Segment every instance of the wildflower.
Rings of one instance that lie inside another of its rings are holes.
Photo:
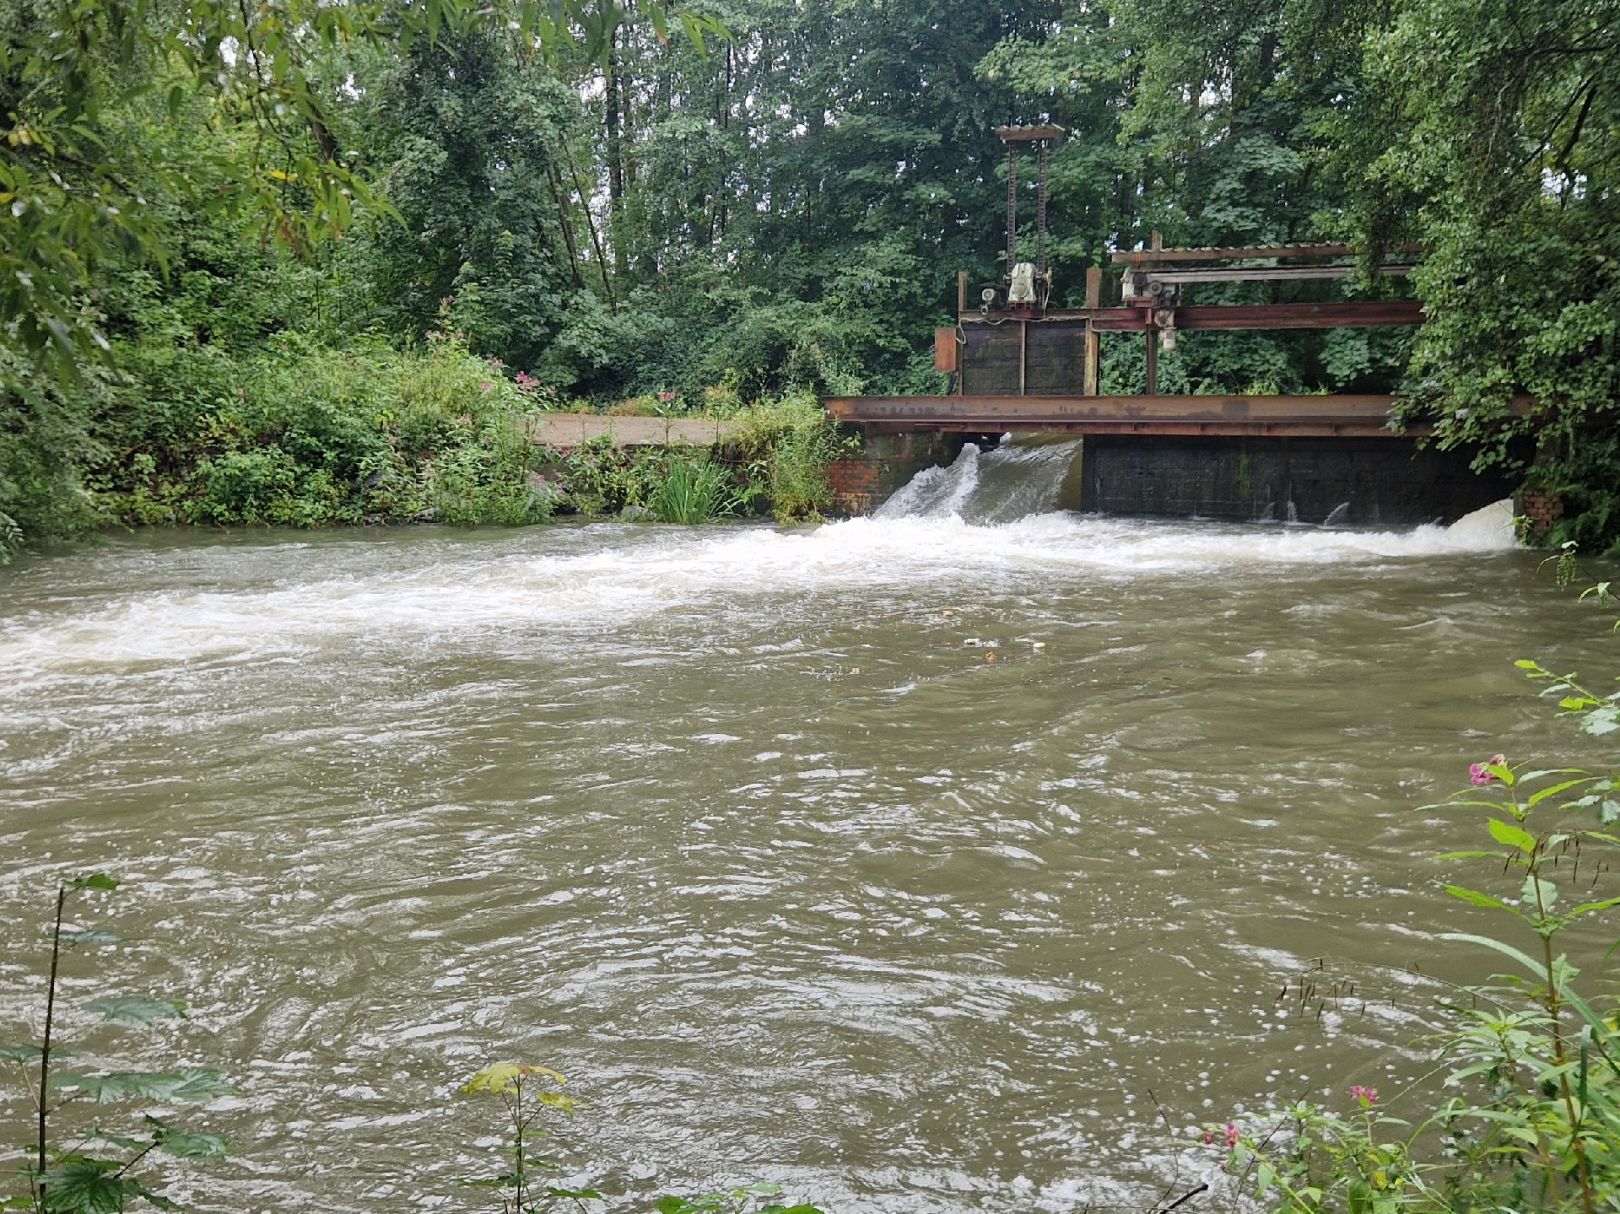
[[[485,380],[480,383],[480,391],[486,393],[494,389],[494,385],[493,381]]]
[[[1361,1102],[1363,1108],[1369,1108],[1377,1101],[1377,1090],[1359,1085],[1353,1085],[1349,1090],[1350,1095]]]
[[[1505,755],[1499,753],[1494,755],[1486,763],[1475,763],[1470,765],[1469,771],[1471,783],[1476,786],[1484,785],[1496,782],[1499,778],[1488,769],[1493,766],[1502,766],[1506,764]]]
[[[518,371],[515,377],[516,386],[521,392],[532,392],[540,386],[540,381],[536,378],[523,371]]]
[[[1232,1123],[1227,1123],[1225,1127],[1225,1142],[1227,1147],[1232,1148],[1237,1146],[1239,1137],[1237,1127]]]
[[[663,402],[669,402],[676,399],[677,393],[670,391],[662,391],[657,394],[658,399]]]

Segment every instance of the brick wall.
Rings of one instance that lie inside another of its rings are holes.
[[[870,513],[911,480],[918,471],[928,467],[953,462],[964,442],[959,436],[917,432],[900,434],[864,436],[860,451],[829,463],[825,470],[835,498],[830,514],[852,516]]]
[[[1528,538],[1539,539],[1545,536],[1555,522],[1562,517],[1564,508],[1561,498],[1554,492],[1526,489],[1520,493],[1516,513],[1528,520]]]

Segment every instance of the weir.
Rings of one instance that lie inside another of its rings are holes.
[[[957,440],[919,447],[916,435],[880,435],[868,438],[865,453],[833,467],[834,486],[849,511],[889,518],[952,514],[971,524],[1002,524],[1032,514],[1063,510],[1122,515],[1327,526],[1398,526],[1453,522],[1510,496],[1504,481],[1473,474],[1441,452],[1412,449],[1411,442],[1395,437],[1346,445],[1324,439],[1237,438],[1217,445],[1195,437],[1088,436],[1082,437],[1025,436],[1000,442]],[[851,475],[851,469],[865,469],[864,478]]]
[[[1312,330],[1419,325],[1424,315],[1415,299],[1277,298],[1287,284],[1345,281],[1359,273],[1352,248],[1335,244],[1164,248],[1156,232],[1148,248],[1113,252],[1120,273],[1117,303],[1105,306],[1103,268],[1086,270],[1083,307],[1053,307],[1054,278],[1046,263],[1045,180],[1048,148],[1066,135],[1056,126],[1001,127],[1009,152],[1006,272],[998,282],[982,284],[972,305],[967,273],[957,275],[956,324],[935,331],[935,369],[949,378],[949,391],[936,396],[830,397],[828,414],[864,439],[863,452],[830,470],[838,507],[845,513],[870,512],[928,464],[949,462],[964,444],[993,445],[1004,435],[1077,435],[1074,509],[1112,513],[1232,520],[1299,519],[1374,526],[1453,521],[1509,493],[1505,477],[1473,473],[1468,454],[1419,448],[1427,427],[1397,428],[1389,395],[1165,395],[1158,392],[1158,354],[1174,349],[1179,332],[1202,330]],[[1104,335],[1142,334],[1145,394],[1104,394],[1101,351]],[[1019,261],[1018,149],[1032,145],[1040,155],[1034,262]],[[1275,302],[1194,304],[1184,296],[1202,284],[1265,283]],[[1404,278],[1418,249],[1404,246],[1376,268],[1382,278]]]

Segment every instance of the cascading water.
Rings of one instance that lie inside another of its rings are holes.
[[[1063,490],[1082,448],[1078,440],[1053,443],[1027,444],[1008,442],[985,453],[969,443],[952,465],[922,470],[875,513],[886,519],[957,517],[974,524],[1004,523],[1061,508]]]

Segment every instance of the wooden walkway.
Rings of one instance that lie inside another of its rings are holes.
[[[527,434],[534,444],[561,449],[573,449],[604,439],[613,447],[680,446],[710,447],[726,441],[735,431],[736,423],[712,418],[672,418],[610,415],[589,413],[542,413],[531,416],[526,423]]]

